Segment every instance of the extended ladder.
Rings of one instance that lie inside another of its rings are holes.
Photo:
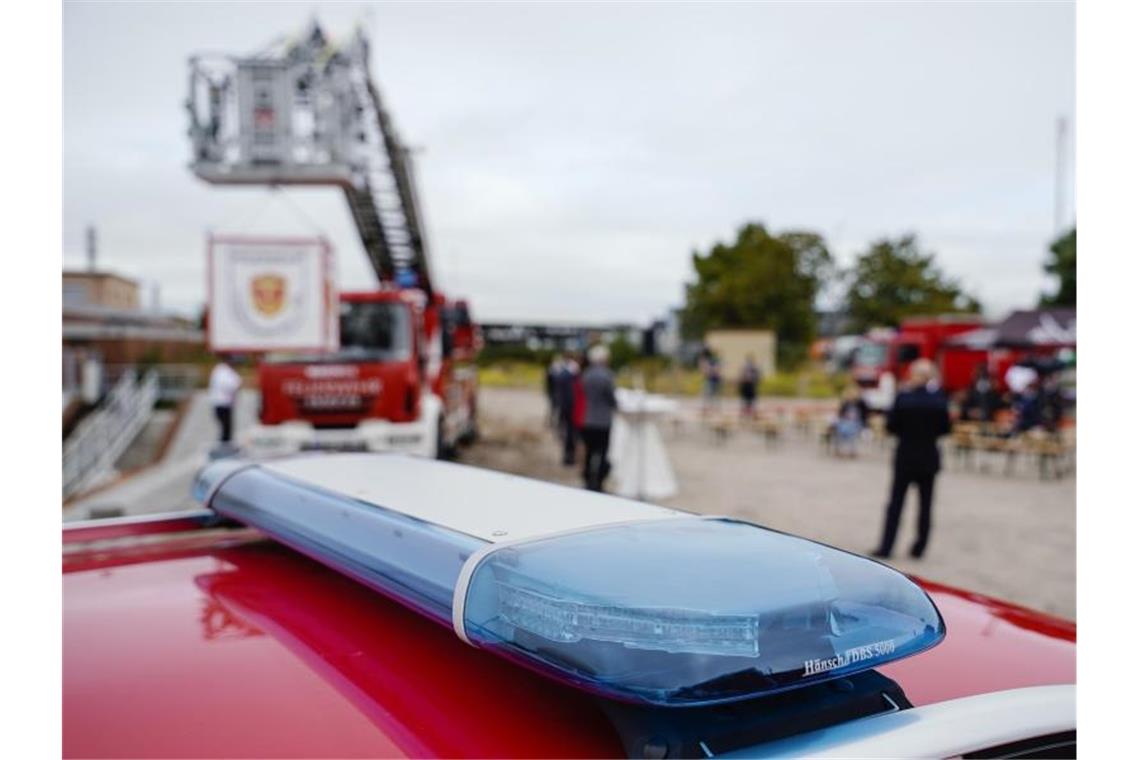
[[[348,46],[337,49],[315,23],[307,33],[295,41],[247,58],[191,58],[189,109],[194,150],[193,172],[213,184],[326,185],[342,187],[366,255],[381,284],[432,290],[425,231],[416,188],[411,151],[399,137],[369,71],[369,45],[359,29]]]

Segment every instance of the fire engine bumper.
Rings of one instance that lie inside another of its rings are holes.
[[[420,418],[412,422],[396,423],[380,419],[367,419],[352,428],[334,429],[317,429],[310,422],[292,421],[276,425],[253,425],[239,437],[242,449],[255,456],[276,456],[314,450],[344,451],[396,452],[432,458],[438,455],[438,403],[434,404],[426,397]]]

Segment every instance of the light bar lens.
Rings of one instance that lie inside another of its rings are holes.
[[[691,519],[608,527],[505,547],[488,555],[473,572],[464,610],[465,632],[473,642],[605,696],[631,701],[677,706],[725,702],[780,691],[865,670],[928,649],[944,637],[943,621],[925,593],[906,577],[883,565],[830,547],[736,521]]]
[[[559,642],[572,643],[588,640],[620,643],[630,648],[705,654],[727,654],[757,656],[758,622],[755,616],[722,616],[665,609],[639,610],[614,606],[562,601],[506,583],[498,583],[499,609],[504,621],[516,627]]]

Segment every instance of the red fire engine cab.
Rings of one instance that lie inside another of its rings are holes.
[[[855,353],[852,369],[853,378],[864,391],[864,396],[869,406],[881,410],[891,406],[898,381],[905,378],[911,363],[922,357],[938,363],[943,387],[950,393],[965,389],[970,383],[976,364],[985,362],[986,351],[974,349],[967,345],[952,345],[948,342],[954,337],[983,328],[985,321],[977,315],[944,315],[935,317],[923,317],[903,320],[898,330],[878,329],[868,332],[867,340]]]
[[[340,350],[328,354],[268,355],[260,364],[258,374],[261,404],[258,423],[245,434],[242,445],[261,454],[279,454],[311,449],[399,451],[431,457],[445,457],[477,434],[476,413],[477,380],[473,360],[481,342],[465,301],[449,302],[438,292],[430,297],[419,289],[387,290],[341,293],[339,304]]]

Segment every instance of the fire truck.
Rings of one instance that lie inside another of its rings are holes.
[[[193,57],[190,61],[189,130],[194,150],[191,170],[201,179],[214,185],[315,185],[341,188],[365,252],[379,284],[374,290],[339,293],[337,298],[339,341],[321,351],[262,354],[258,375],[261,403],[258,424],[243,434],[242,445],[260,454],[282,454],[306,449],[393,450],[427,456],[445,456],[476,435],[476,377],[473,360],[482,343],[466,302],[443,295],[432,278],[424,223],[417,192],[411,152],[397,132],[370,73],[368,40],[359,30],[346,45],[336,45],[315,22],[303,35],[247,57]]]
[[[1074,352],[1076,347],[1076,312],[1071,307],[1033,310],[1015,310],[996,324],[988,324],[976,315],[951,315],[903,320],[898,330],[876,329],[871,331],[854,355],[852,377],[863,389],[868,405],[878,409],[888,408],[893,400],[895,385],[905,377],[911,362],[922,357],[937,363],[942,387],[951,395],[967,390],[980,365],[985,367],[997,391],[1006,392],[1005,373],[1014,364],[1025,363],[1037,366],[1055,364],[1062,352]]]
[[[477,435],[476,414],[477,379],[472,361],[479,345],[465,302],[447,302],[440,294],[427,298],[422,291],[408,289],[349,292],[340,294],[340,349],[332,353],[299,355],[267,355],[257,369],[261,401],[259,423],[247,431],[242,443],[258,453],[274,454],[309,449],[399,451],[432,457],[446,457]]]
[[[985,350],[977,351],[965,345],[950,345],[950,339],[985,327],[985,321],[975,315],[942,315],[944,316],[904,319],[898,329],[872,329],[855,353],[852,365],[852,377],[864,391],[864,398],[873,409],[884,410],[889,408],[893,400],[897,383],[905,378],[910,364],[920,358],[930,359],[939,365],[943,387],[951,393],[968,387],[976,363],[985,362]]]

